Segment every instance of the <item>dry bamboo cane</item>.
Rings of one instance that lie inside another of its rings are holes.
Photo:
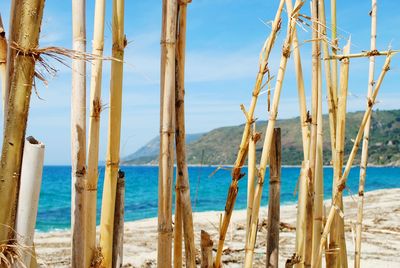
[[[332,54],[334,57],[337,53],[337,47],[339,46],[337,36],[337,28],[336,7],[336,0],[331,0],[331,30]],[[333,60],[331,69],[332,73],[331,72],[333,95],[333,103],[337,104],[338,84],[337,86],[338,81],[337,66],[337,60]],[[335,111],[337,108],[336,106]]]
[[[268,60],[278,32],[281,26],[281,15],[283,8],[284,0],[281,0],[272,26],[272,30],[269,36],[265,42],[260,54],[259,61],[259,71],[257,75],[255,85],[252,93],[252,97],[249,110],[246,114],[246,123],[244,128],[240,146],[232,173],[232,181],[228,190],[228,194],[223,219],[220,230],[216,259],[213,265],[217,268],[221,267],[221,260],[223,247],[230,220],[232,214],[238,191],[238,182],[244,175],[240,172],[247,154],[250,134],[251,125],[254,121],[253,117],[259,94],[261,90],[264,76],[268,71]]]
[[[10,78],[10,91],[8,102],[7,120],[5,122],[4,134],[1,159],[0,164],[0,203],[1,207],[0,214],[0,241],[5,243],[14,235],[13,231],[15,219],[18,186],[20,177],[24,140],[27,123],[31,92],[35,70],[35,60],[30,54],[30,50],[35,49],[38,45],[39,36],[42,19],[44,4],[44,0],[25,0],[14,3],[21,8],[18,13],[11,14],[11,20],[21,26],[17,33],[10,31],[10,36],[15,35],[15,39],[18,46],[18,52],[12,63],[8,61],[9,65],[13,65],[12,72]],[[32,17],[31,14],[37,14]]]
[[[160,149],[159,164],[158,207],[158,250],[157,263],[158,267],[171,267],[172,231],[172,186],[174,158],[173,150],[175,109],[175,73],[176,71],[175,64],[177,17],[177,0],[163,0],[162,38],[161,43],[161,81],[160,130]]]
[[[3,112],[4,114],[5,102],[6,82],[6,72],[7,52],[7,43],[5,31],[3,25],[1,14],[0,15],[0,76],[1,82],[2,96]]]
[[[345,168],[343,172],[337,181],[336,188],[336,193],[333,199],[331,207],[329,212],[321,239],[320,247],[316,264],[317,266],[320,264],[325,245],[325,243],[335,216],[336,212],[339,211],[338,213],[343,214],[338,207],[339,201],[339,196],[341,192],[345,189],[345,185],[352,166],[354,160],[358,150],[360,142],[363,137],[364,130],[368,120],[371,114],[374,103],[375,105],[376,98],[382,84],[384,78],[386,74],[390,69],[390,63],[392,54],[388,54],[385,62],[374,89],[368,101],[367,107],[360,125],[353,147],[351,151]]]
[[[341,61],[340,76],[340,89],[338,103],[337,115],[336,138],[336,146],[335,151],[336,155],[333,169],[334,171],[334,180],[335,186],[338,181],[343,166],[344,160],[345,132],[346,125],[346,109],[348,90],[349,63],[349,59],[344,59]],[[329,245],[331,256],[329,265],[332,267],[337,267],[339,264],[341,259],[339,254],[342,250],[341,247],[340,238],[343,227],[344,229],[343,223],[340,217],[336,216],[334,220],[336,224],[335,225],[330,234],[330,241]],[[350,53],[350,39],[347,44],[343,49],[344,53]],[[339,207],[342,211],[343,208],[342,197],[339,193]],[[333,188],[332,196],[336,196],[336,188]],[[337,250],[339,247],[339,251]]]
[[[113,242],[112,263],[112,268],[117,268],[122,267],[123,261],[123,248],[124,226],[124,210],[125,204],[124,200],[125,194],[125,173],[121,169],[118,173],[117,183],[116,196],[114,216]]]
[[[213,268],[213,259],[212,254],[213,242],[209,235],[206,231],[202,230],[201,231],[201,268]]]
[[[257,231],[258,217],[262,192],[266,169],[269,159],[272,142],[272,136],[276,121],[281,91],[285,72],[288,59],[290,55],[290,49],[298,13],[304,2],[300,2],[295,7],[290,17],[290,21],[288,25],[287,34],[283,47],[281,59],[275,87],[275,90],[267,128],[261,157],[258,178],[258,182],[255,190],[249,235],[246,243],[245,267],[252,267],[252,262]]]
[[[267,249],[266,256],[266,267],[278,268],[279,259],[279,245],[280,211],[280,192],[281,170],[281,128],[275,128],[274,130],[271,149],[270,158],[270,169],[269,192],[268,217]]]
[[[375,49],[374,50],[366,51],[360,53],[356,53],[347,55],[332,55],[328,57],[324,58],[324,60],[341,60],[344,58],[357,58],[368,57],[368,58],[376,56],[386,56],[391,53],[396,53],[400,52],[400,50],[395,50],[379,51]]]
[[[112,54],[113,60],[111,64],[110,97],[108,140],[106,163],[101,213],[100,234],[100,245],[103,256],[102,265],[109,268],[112,264],[113,232],[116,192],[119,164],[121,123],[122,97],[123,65],[124,51],[126,44],[126,40],[124,32],[124,0],[113,0],[112,23],[112,41],[113,39]]]
[[[368,159],[368,147],[369,135],[370,129],[371,117],[369,117],[365,126],[363,142],[362,147],[362,151],[360,167],[360,174],[358,194],[358,208],[356,230],[355,256],[354,261],[354,268],[360,268],[361,249],[362,231],[363,212],[364,198],[364,188],[366,176],[366,171]],[[377,18],[377,0],[372,0],[371,23],[371,36],[370,47],[371,51],[376,50]],[[369,59],[369,66],[368,89],[368,98],[371,97],[374,81],[375,57],[372,55]]]
[[[177,163],[176,212],[179,210],[181,213],[181,219],[175,219],[176,228],[178,228],[178,223],[181,224],[180,230],[182,230],[182,223],[183,225],[183,229],[185,245],[185,253],[186,267],[196,267],[196,252],[194,240],[193,222],[192,211],[190,196],[189,177],[187,164],[186,160],[185,121],[184,98],[185,92],[184,80],[185,62],[186,32],[186,19],[187,5],[190,1],[185,1],[181,0],[179,3],[179,31],[177,36],[176,61],[176,69],[175,108],[176,109],[175,114],[176,125],[175,129],[176,133],[176,153]],[[178,242],[182,243],[182,234],[179,239],[174,239],[174,245]],[[179,252],[182,253],[182,245]]]
[[[178,181],[178,175],[176,175],[175,199],[175,205],[174,226],[174,244],[173,242],[174,252],[173,251],[174,256],[173,260],[174,264],[173,267],[177,268],[182,266],[183,261],[182,260],[182,238],[183,234],[182,211],[180,204],[182,203],[181,199],[180,190],[180,184]]]

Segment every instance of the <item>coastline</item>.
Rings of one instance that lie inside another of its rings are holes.
[[[400,188],[370,191],[365,193],[365,218],[363,232],[362,267],[395,267],[396,263],[400,263],[398,252],[400,248]],[[125,223],[124,254],[124,261],[125,267],[155,267],[157,240],[157,218],[150,218]],[[49,267],[70,267],[70,230],[60,230],[59,231],[37,232],[35,236],[35,244],[39,265]],[[235,210],[232,216],[232,223],[229,228],[223,260],[226,267],[241,267],[244,256],[244,242],[246,210]],[[294,247],[295,231],[291,228],[295,226],[296,210],[296,204],[281,205],[281,215],[282,229],[280,235],[280,264],[284,266],[284,261],[294,253]],[[196,245],[199,250],[199,238],[201,229],[208,231],[213,239],[215,249],[218,238],[218,227],[221,211],[194,212],[195,233]],[[356,197],[349,196],[344,198],[347,248],[350,259],[354,257],[353,232],[357,210]],[[265,261],[265,251],[266,229],[262,223],[266,216],[267,210],[265,206],[260,209],[260,223],[254,261],[255,265],[263,265]],[[331,203],[327,199],[324,203],[328,209]],[[387,241],[393,241],[390,245],[386,244]]]

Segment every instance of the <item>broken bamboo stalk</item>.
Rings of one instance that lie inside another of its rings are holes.
[[[213,268],[213,258],[212,254],[213,242],[210,237],[210,236],[206,231],[202,230],[201,231],[201,268]]]

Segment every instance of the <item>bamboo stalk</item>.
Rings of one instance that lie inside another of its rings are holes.
[[[45,146],[32,137],[28,137],[25,142],[21,172],[21,179],[15,229],[17,234],[17,243],[28,249],[33,249],[33,243],[39,199],[40,190],[41,186]],[[26,267],[30,267],[33,250],[27,250],[22,252],[21,260]]]
[[[124,200],[125,194],[125,173],[121,169],[118,173],[117,183],[116,196],[114,216],[113,242],[112,263],[112,268],[117,268],[122,267],[123,263],[123,249],[124,227],[124,210],[125,204]]]
[[[182,267],[182,243],[183,229],[182,216],[181,201],[182,203],[180,192],[179,193],[180,184],[178,184],[178,174],[176,180],[175,197],[175,201],[174,234],[174,245],[173,243],[174,251],[174,257],[173,261],[174,263],[174,267]]]
[[[0,203],[2,208],[0,211],[0,241],[7,241],[14,236],[13,230],[15,221],[17,194],[20,177],[24,140],[27,123],[31,92],[35,70],[35,59],[29,55],[29,50],[36,48],[38,44],[40,30],[42,19],[44,4],[44,0],[27,0],[23,1],[16,1],[15,5],[21,8],[18,13],[11,13],[11,20],[17,23],[21,26],[18,32],[10,32],[10,36],[16,35],[15,39],[18,46],[18,54],[9,65],[13,65],[10,83],[11,84],[8,104],[7,117],[5,124],[2,151],[0,166]],[[31,14],[37,14],[32,17]]]
[[[332,47],[331,45],[332,52],[332,56],[336,55],[339,44],[337,37],[337,28],[336,7],[336,0],[331,0],[331,37]],[[331,76],[332,80],[333,101],[337,104],[338,84],[337,86],[338,81],[337,64],[337,60],[333,60],[332,63],[331,72],[332,70]],[[338,108],[336,107],[335,111]]]
[[[177,11],[177,0],[163,0],[162,36],[161,45],[161,91],[160,120],[160,150],[159,165],[158,220],[158,250],[157,263],[158,267],[171,267],[172,229],[172,184],[174,159],[173,150],[174,131],[175,107],[175,75],[176,69],[175,64]]]
[[[86,185],[85,189],[86,201],[85,203],[87,215],[85,232],[86,230],[85,238],[86,252],[88,252],[88,257],[85,266],[89,267],[91,260],[93,259],[96,248],[96,232],[97,198],[98,172],[99,146],[100,119],[101,107],[102,64],[102,60],[104,44],[104,27],[105,5],[105,0],[96,0],[95,5],[94,24],[93,43],[92,54],[98,56],[99,58],[93,60],[90,87],[90,112],[89,133],[87,158],[88,158]]]
[[[280,211],[280,192],[281,170],[281,128],[275,128],[273,134],[271,150],[270,161],[270,169],[269,192],[268,217],[267,249],[266,260],[266,266],[269,267],[277,268],[279,263],[279,245]]]
[[[252,262],[256,237],[259,211],[265,174],[270,155],[270,150],[272,143],[272,136],[276,121],[280,96],[282,88],[284,76],[288,59],[290,55],[290,49],[298,13],[304,2],[300,2],[296,5],[290,17],[290,21],[288,25],[287,34],[282,50],[282,54],[276,81],[274,95],[267,128],[262,152],[259,170],[258,181],[255,191],[253,203],[253,207],[249,235],[246,244],[245,267],[252,267]]]
[[[386,74],[390,69],[390,63],[392,55],[390,53],[387,57],[374,89],[368,101],[367,107],[360,125],[359,130],[355,139],[353,147],[348,158],[346,166],[343,172],[339,178],[337,184],[335,185],[336,189],[336,193],[333,198],[332,205],[330,209],[321,239],[320,247],[317,261],[316,265],[318,266],[321,261],[322,256],[327,238],[335,215],[338,210],[339,194],[345,189],[345,185],[353,163],[359,147],[359,144],[363,136],[364,130],[368,120],[371,114],[374,103],[375,105],[376,98],[382,84],[384,78]]]
[[[212,254],[213,242],[210,237],[210,236],[206,231],[202,230],[201,231],[201,268],[213,268],[213,258]]]
[[[369,57],[367,58],[378,56],[387,56],[387,55],[392,53],[396,53],[400,52],[400,50],[395,50],[379,51],[375,49],[368,51],[364,51],[360,53],[356,53],[347,55],[332,55],[328,57],[325,57],[324,60],[341,60],[345,58],[356,58]]]
[[[126,44],[126,40],[124,32],[124,0],[113,0],[112,23],[112,41],[113,39],[112,54],[113,60],[111,64],[110,97],[108,140],[106,163],[101,213],[100,234],[100,245],[103,256],[102,265],[106,267],[110,267],[112,263],[113,237],[114,219],[116,192],[119,164],[121,121],[122,97],[123,67],[124,51]]]
[[[247,156],[251,125],[254,121],[253,117],[259,94],[261,90],[264,76],[268,71],[268,60],[278,32],[281,26],[281,15],[283,8],[284,0],[281,0],[273,23],[271,33],[265,42],[260,54],[259,61],[259,71],[256,77],[255,85],[252,93],[252,97],[249,110],[245,114],[247,120],[243,132],[239,149],[232,173],[232,181],[229,187],[227,199],[225,207],[225,211],[220,231],[217,252],[214,267],[219,268],[221,265],[221,260],[223,247],[230,220],[232,214],[238,191],[238,181],[244,176],[241,172],[241,169]]]
[[[191,1],[179,1],[179,22],[178,26],[179,31],[177,35],[176,60],[176,69],[175,108],[175,116],[176,124],[175,128],[176,134],[175,138],[176,144],[177,174],[176,201],[176,212],[181,212],[181,219],[177,218],[175,219],[176,229],[174,244],[180,242],[181,246],[177,247],[177,251],[182,255],[182,233],[179,237],[179,229],[181,233],[183,224],[183,229],[185,245],[185,253],[186,267],[196,267],[196,250],[194,240],[192,209],[190,195],[189,177],[186,159],[186,143],[185,139],[186,135],[185,126],[185,112],[184,105],[185,85],[184,74],[185,68],[186,31],[187,4]],[[180,268],[182,265],[182,261],[180,261],[179,266]],[[178,224],[182,225],[179,228]]]
[[[358,194],[358,208],[356,230],[355,254],[354,263],[354,268],[360,268],[361,249],[362,231],[363,212],[364,198],[364,190],[366,175],[366,171],[368,159],[368,146],[371,120],[371,116],[369,116],[365,127],[362,148],[361,160],[360,165],[360,174]],[[372,8],[371,13],[371,34],[370,47],[371,51],[376,50],[377,20],[377,0],[372,0],[371,3]],[[371,96],[374,83],[375,57],[371,56],[369,59],[369,68],[368,87],[368,91],[367,95],[369,99]]]
[[[7,43],[5,31],[3,25],[1,14],[0,15],[0,72],[1,84],[2,94],[3,114],[4,112],[5,104],[6,84],[6,72],[7,52]]]

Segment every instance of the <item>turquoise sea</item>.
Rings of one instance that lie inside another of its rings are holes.
[[[41,231],[48,231],[56,229],[65,229],[70,227],[71,170],[70,166],[48,166],[44,167],[37,222],[36,228]],[[130,221],[158,216],[157,215],[158,168],[147,166],[128,166],[120,168],[126,173],[125,220]],[[224,208],[228,189],[231,179],[229,170],[221,170],[210,176],[216,169],[215,167],[189,167],[191,198],[194,211],[204,211],[217,210],[222,211]],[[400,188],[400,167],[369,167],[367,171],[366,191],[391,188]],[[297,198],[294,194],[300,170],[298,167],[283,167],[282,171],[281,184],[281,203],[286,204],[296,202]],[[353,168],[350,174],[345,195],[357,195],[359,175],[359,168]],[[244,209],[246,205],[246,190],[247,180],[245,176],[239,183],[239,192],[235,209]],[[329,198],[331,194],[332,182],[332,168],[324,168],[325,186],[325,198]],[[100,212],[104,167],[100,167],[100,173],[98,199],[98,220]],[[268,184],[265,185],[262,201],[262,205],[266,205],[268,198]]]

